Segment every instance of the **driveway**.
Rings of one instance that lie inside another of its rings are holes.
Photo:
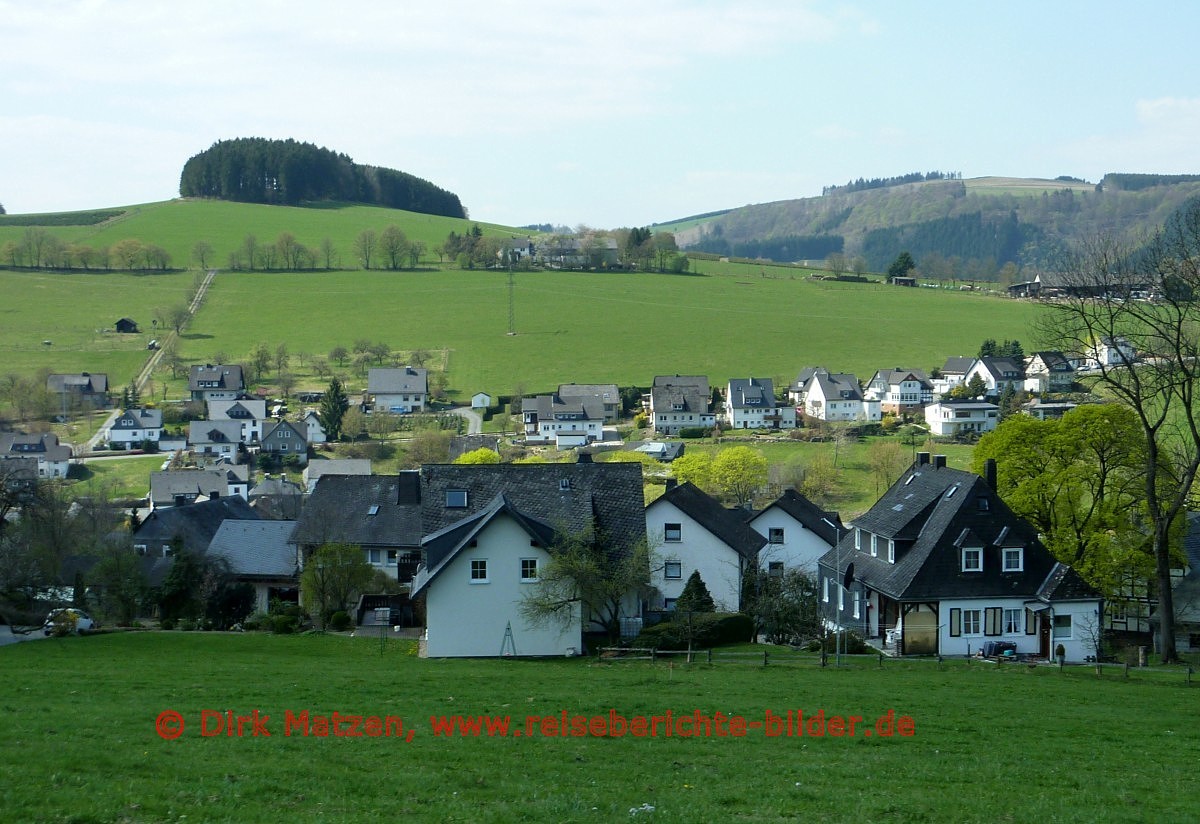
[[[456,407],[447,411],[465,418],[468,424],[467,435],[481,434],[483,422],[482,415],[478,412],[468,407]]]
[[[27,641],[42,639],[46,637],[40,627],[35,629],[28,634],[14,634],[10,625],[0,625],[0,646]]]

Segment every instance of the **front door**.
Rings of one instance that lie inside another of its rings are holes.
[[[1040,612],[1037,616],[1039,632],[1039,657],[1050,659],[1050,623],[1047,612]]]

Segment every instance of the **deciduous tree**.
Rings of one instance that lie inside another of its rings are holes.
[[[340,543],[327,543],[316,549],[306,561],[301,576],[301,591],[304,606],[323,628],[334,612],[347,611],[354,600],[373,581],[373,569],[366,560],[361,547]]]

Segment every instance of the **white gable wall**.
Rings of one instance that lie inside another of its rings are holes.
[[[817,560],[832,547],[780,507],[770,507],[750,522],[750,526],[769,541],[759,552],[759,567],[767,571],[771,562],[782,562],[785,569],[799,569],[817,578]],[[782,543],[770,543],[772,528],[783,530]]]
[[[544,548],[530,546],[530,535],[508,515],[499,515],[478,534],[474,547],[464,548],[426,589],[426,648],[428,657],[493,657],[501,655],[506,626],[511,622],[515,654],[519,656],[560,656],[581,651],[581,628],[578,606],[568,628],[555,621],[541,627],[530,626],[520,614],[519,608],[522,597],[537,585],[521,582],[521,558],[537,558],[541,569],[550,559]],[[471,582],[472,560],[487,560],[488,583]],[[505,647],[504,654],[510,654],[513,647]]]
[[[653,502],[646,512],[648,538],[655,550],[651,565],[651,585],[659,590],[660,595],[650,603],[651,610],[665,608],[665,601],[673,601],[681,595],[688,579],[694,570],[698,570],[719,611],[737,611],[740,601],[741,573],[738,553],[668,501]],[[680,524],[681,541],[666,541],[663,528],[669,523]],[[666,564],[672,561],[680,561],[680,574],[678,578],[665,578]]]

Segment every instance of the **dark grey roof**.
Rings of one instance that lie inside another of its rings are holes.
[[[752,377],[745,379],[730,379],[728,386],[728,401],[731,407],[736,409],[749,408],[758,409],[773,408],[775,404],[773,381],[769,378],[756,378]]]
[[[1057,561],[1039,590],[1038,595],[1039,599],[1045,601],[1090,600],[1098,597],[1096,591],[1087,584],[1073,568]]]
[[[549,525],[562,534],[580,535],[589,533],[600,536],[613,556],[618,557],[630,552],[637,542],[646,539],[641,464],[625,463],[595,463],[582,461],[572,464],[425,465],[420,470],[421,481],[422,517],[426,536],[434,534],[490,506],[502,492],[509,504],[527,518]],[[447,506],[447,491],[464,492],[466,507]],[[429,557],[431,569],[437,559]]]
[[[151,500],[157,503],[172,503],[176,495],[184,495],[212,497],[214,493],[218,496],[225,496],[228,486],[228,473],[223,470],[172,470],[152,472],[150,476],[150,490]]]
[[[296,525],[296,521],[284,520],[271,520],[249,521],[226,520],[220,526],[209,546],[207,555],[226,559],[234,575],[241,578],[261,578],[265,579],[294,578],[297,574],[296,548],[288,540]]]
[[[811,384],[818,384],[821,389],[821,393],[826,399],[835,400],[861,401],[863,397],[860,384],[856,376],[846,373],[833,374],[823,371],[817,371],[810,377],[809,388],[804,391],[811,391]]]
[[[709,414],[711,406],[711,393],[707,376],[656,376],[651,391],[651,409],[657,414],[667,412],[686,412],[696,414]]]
[[[163,411],[158,409],[132,408],[123,411],[111,426],[112,430],[140,429],[151,428],[162,428]]]
[[[241,443],[241,423],[229,420],[199,420],[189,422],[187,443],[191,444],[208,443]]]
[[[897,384],[910,379],[919,381],[923,388],[933,388],[926,371],[919,369],[908,369],[898,367],[891,369],[879,369],[872,378],[872,383],[880,381],[888,385]],[[969,368],[974,359],[966,358],[967,363],[965,369]]]
[[[753,560],[768,540],[746,523],[747,511],[729,509],[688,481],[669,490],[649,505],[648,510],[661,502],[670,503],[693,519],[708,531],[746,559]]]
[[[85,372],[74,374],[52,374],[47,377],[47,390],[53,393],[74,392],[85,394],[100,394],[108,392],[108,377],[106,373],[92,373]]]
[[[1024,363],[1023,359],[1008,357],[985,357],[977,360],[995,380],[1011,380],[1024,376]]]
[[[909,469],[868,512],[853,521],[838,546],[821,556],[820,565],[831,570],[840,559],[839,577],[851,561],[856,565],[856,578],[892,598],[907,601],[957,597],[1037,597],[1057,562],[1040,541],[1033,526],[1014,514],[981,478],[968,472],[926,464]],[[895,541],[896,563],[888,563],[885,551],[872,558],[865,543],[862,551],[855,551],[854,528]],[[1001,572],[1001,547],[1024,546],[1024,564],[1022,572]],[[982,572],[961,571],[961,547],[982,544],[984,555]]]
[[[264,423],[261,437],[261,441],[265,447],[269,441],[279,440],[283,440],[279,433],[288,430],[292,431],[296,440],[307,442],[307,427],[293,422],[284,420],[272,423]],[[287,439],[291,442],[295,442],[293,439]]]
[[[750,521],[772,508],[779,508],[818,536],[826,543],[832,546],[841,534],[847,532],[838,513],[824,510],[794,489],[788,489],[777,499],[759,512],[751,515]],[[835,526],[831,526],[824,521],[827,520]]]
[[[242,369],[240,365],[233,364],[227,365],[198,364],[191,367],[189,375],[189,390],[194,391],[205,391],[211,389],[240,390],[244,388],[244,382]],[[212,383],[216,386],[200,385]]]
[[[422,537],[420,495],[414,495],[412,489],[417,473],[413,471],[390,476],[374,475],[321,475],[313,492],[306,502],[292,537],[292,543],[315,546],[328,542],[334,542],[376,547],[418,547]]]
[[[133,532],[132,543],[156,547],[169,543],[177,536],[182,537],[186,551],[204,552],[222,523],[227,519],[242,520],[258,520],[258,516],[244,499],[238,496],[229,496],[179,507],[153,510]]]
[[[974,363],[976,359],[974,357],[960,356],[953,356],[947,358],[941,370],[943,375],[954,374],[965,375]]]
[[[38,435],[19,433],[0,434],[0,453],[8,454],[22,457],[32,457],[51,462],[69,460],[73,454],[70,445],[60,444],[57,434],[51,433],[46,433]]]
[[[618,387],[614,384],[575,384],[560,384],[558,388],[558,395],[564,399],[573,397],[598,396],[606,403],[620,403],[620,395]]]
[[[595,395],[586,395],[563,397],[556,394],[522,398],[522,412],[536,411],[539,421],[545,421],[559,419],[574,419],[599,421],[604,419],[605,415],[602,398]]]
[[[264,496],[301,496],[304,492],[299,485],[282,477],[266,477],[247,492],[251,499]]]

